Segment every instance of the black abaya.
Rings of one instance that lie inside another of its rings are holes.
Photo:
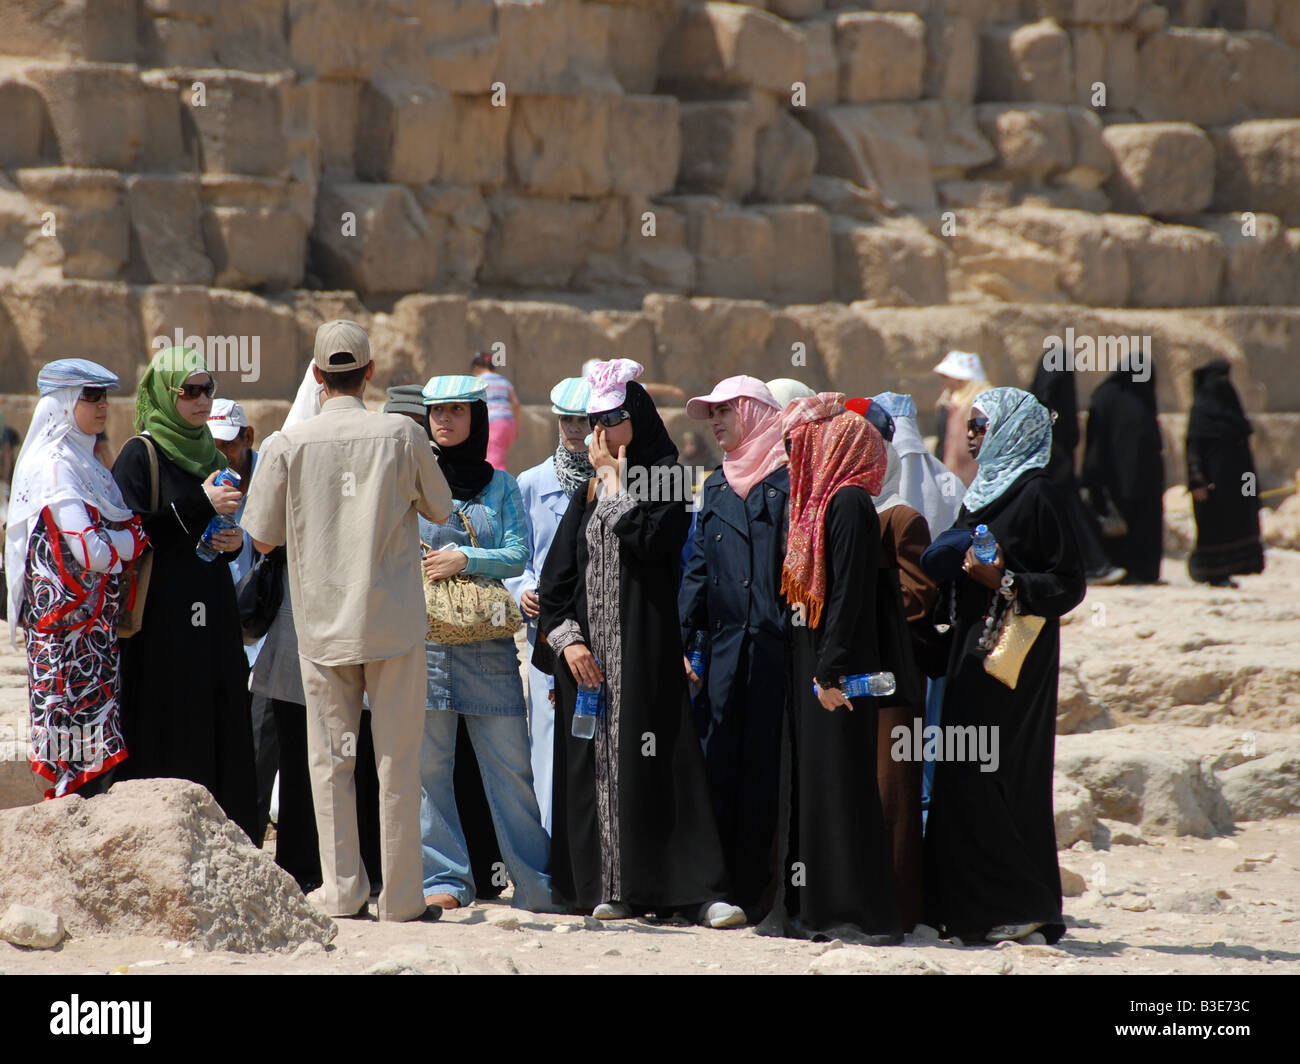
[[[1163,549],[1163,494],[1165,487],[1162,438],[1157,417],[1154,368],[1149,381],[1133,382],[1131,374],[1118,370],[1101,383],[1093,394],[1090,410],[1082,481],[1097,500],[1103,492],[1109,495],[1127,524],[1127,534],[1109,539],[1106,546],[1115,564],[1126,569],[1131,582],[1152,583],[1158,580]]]
[[[1186,449],[1188,489],[1209,488],[1207,499],[1193,502],[1198,542],[1187,563],[1191,579],[1200,582],[1225,579],[1235,575],[1261,573],[1264,568],[1264,553],[1260,536],[1258,495],[1254,486],[1255,470],[1248,437],[1253,431],[1229,378],[1230,367],[1226,360],[1217,359],[1193,372],[1194,396],[1189,419]]]
[[[963,507],[953,528],[968,529],[987,523],[1001,547],[1007,571],[1015,574],[1017,601],[1024,611],[1047,619],[1024,663],[1016,688],[1010,689],[984,671],[984,653],[977,644],[994,593],[959,571],[963,553],[936,545],[923,556],[923,564],[935,578],[956,580],[956,615],[941,718],[944,727],[985,729],[986,748],[997,751],[997,769],[986,772],[979,758],[937,762],[925,838],[926,921],[966,940],[978,940],[998,925],[1039,923],[1048,942],[1056,942],[1064,932],[1053,810],[1053,770],[1059,660],[1059,618],[1081,602],[1086,590],[1081,560],[1057,489],[1043,470],[1029,470],[989,504],[972,514]],[[940,603],[951,600],[952,584],[940,588]]]
[[[140,632],[121,643],[122,721],[128,752],[118,779],[181,777],[206,787],[227,815],[260,845],[247,659],[229,564],[239,553],[229,552],[208,563],[196,557],[195,548],[214,512],[197,477],[182,470],[159,452],[160,506],[150,513],[150,465],[145,441],[132,439],[125,444],[112,469],[127,505],[140,516],[155,553]]]
[[[618,540],[619,644],[621,648],[621,702],[618,706],[616,828],[620,897],[603,896],[602,832],[597,795],[595,741],[570,736],[577,685],[561,653],[555,655],[556,703],[552,861],[553,894],[557,904],[586,911],[605,901],[620,901],[635,910],[665,912],[694,908],[726,896],[725,872],[700,747],[691,717],[676,601],[680,559],[690,520],[686,507],[680,502],[639,502],[612,525]],[[547,556],[541,580],[541,630],[550,633],[564,620],[576,621],[589,648],[587,573],[590,554],[587,530],[600,502],[575,495],[562,520]]]
[[[835,492],[825,517],[826,595],[820,623],[816,628],[792,625],[787,675],[788,727],[783,760],[779,864],[781,881],[774,909],[759,929],[759,934],[797,937],[869,938],[887,941],[901,940],[902,930],[894,889],[889,842],[876,778],[878,706],[887,700],[868,697],[852,699],[853,709],[825,710],[813,692],[814,676],[834,682],[841,676],[881,671],[883,664],[878,601],[881,547],[880,523],[870,494],[852,485]],[[889,704],[918,698],[915,691],[901,691]],[[899,599],[898,638],[907,643]],[[895,582],[889,601],[899,597]]]

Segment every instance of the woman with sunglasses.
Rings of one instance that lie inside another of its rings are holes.
[[[1031,394],[1014,388],[996,388],[976,397],[968,423],[968,451],[979,465],[953,529],[939,537],[922,558],[923,567],[940,585],[940,609],[951,623],[951,644],[941,717],[944,729],[963,728],[994,756],[937,762],[924,842],[927,923],[965,941],[1024,939],[1038,931],[1051,944],[1064,934],[1052,801],[1052,785],[1059,660],[1059,618],[1082,602],[1086,588],[1083,562],[1058,488],[1046,471],[1051,452],[1052,415]],[[1012,687],[986,671],[986,657],[1012,612],[1044,619]],[[999,544],[994,562],[980,563],[970,544],[973,528],[985,523]]]
[[[726,892],[724,865],[700,748],[691,716],[676,603],[679,561],[690,520],[690,493],[675,470],[678,453],[649,395],[635,380],[643,368],[629,358],[596,363],[588,372],[591,462],[598,475],[573,496],[548,553],[541,580],[539,625],[555,658],[556,706],[552,832],[552,878],[556,903],[606,919],[624,919],[638,913],[685,913],[714,928],[743,925],[745,912],[720,900]],[[571,735],[578,684],[602,688],[604,707],[591,739]]]
[[[196,546],[213,516],[235,512],[242,492],[234,487],[213,484],[216,475],[226,464],[206,424],[217,384],[197,352],[182,347],[160,350],[143,374],[136,395],[135,436],[125,443],[112,469],[127,505],[140,516],[155,550],[140,631],[122,644],[123,725],[130,756],[121,778],[177,777],[204,785],[225,812],[259,846],[247,660],[229,566],[243,547],[243,534],[237,527],[220,532],[212,542],[222,554],[210,564],[195,555]],[[158,492],[154,499],[150,449],[156,457]]]
[[[66,359],[47,364],[38,375],[39,400],[15,472],[5,551],[11,640],[16,643],[18,627],[26,631],[33,770],[51,782],[46,799],[77,792],[87,797],[107,789],[116,768],[128,754],[121,730],[117,624],[120,609],[134,591],[129,567],[148,541],[108,470],[94,457],[96,434],[103,429],[108,413],[107,390],[118,387],[118,378],[99,364],[80,359]]]

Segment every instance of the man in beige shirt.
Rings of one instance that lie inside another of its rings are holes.
[[[441,910],[425,906],[422,881],[419,762],[426,697],[424,640],[427,624],[421,582],[417,511],[442,524],[452,512],[452,495],[424,436],[408,417],[367,412],[360,397],[374,370],[367,333],[355,321],[337,320],[321,324],[315,339],[313,374],[325,389],[320,413],[273,436],[264,444],[241,522],[262,553],[287,543],[288,573],[307,709],[308,755],[324,885],[313,897],[332,917],[364,914],[371,888],[359,852],[353,767],[364,692],[368,694],[380,787],[383,883],[377,909],[382,920],[436,919]]]

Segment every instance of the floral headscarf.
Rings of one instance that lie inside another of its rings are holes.
[[[1002,387],[983,392],[974,398],[972,412],[978,410],[990,419],[978,457],[978,472],[962,500],[967,511],[974,512],[994,501],[1019,477],[1029,469],[1045,467],[1050,459],[1052,419],[1050,412],[1032,394],[1016,388]]]

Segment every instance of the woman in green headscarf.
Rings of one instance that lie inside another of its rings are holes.
[[[214,515],[234,513],[241,494],[239,489],[213,483],[225,463],[206,425],[217,383],[197,351],[174,347],[159,351],[145,371],[138,387],[135,426],[138,435],[125,442],[112,470],[127,505],[141,517],[153,547],[153,565],[139,633],[121,642],[123,729],[130,755],[119,778],[177,777],[204,785],[229,817],[259,845],[247,663],[229,566],[242,549],[242,532],[236,528],[219,533],[211,542],[222,553],[210,563],[196,555],[196,546]]]

